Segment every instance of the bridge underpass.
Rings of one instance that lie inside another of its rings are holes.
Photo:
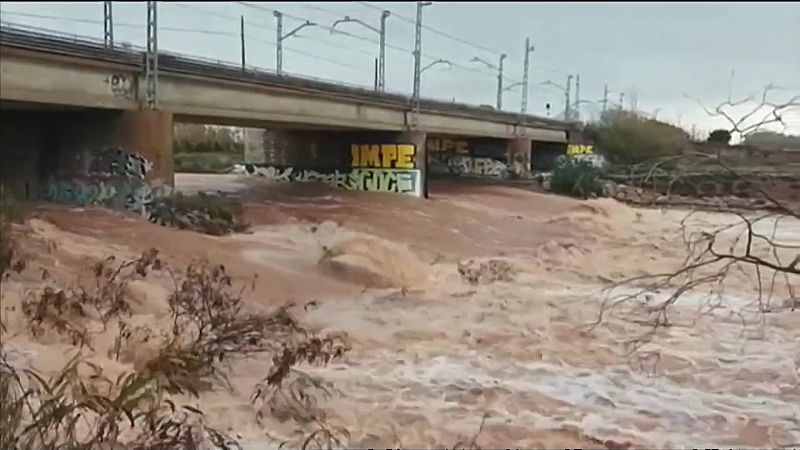
[[[156,109],[148,108],[143,87],[147,84],[141,68],[143,55],[83,42],[57,42],[54,37],[21,36],[3,30],[0,48],[2,63],[0,96],[3,119],[3,172],[18,179],[11,184],[29,196],[36,195],[43,180],[54,174],[81,175],[92,162],[92,153],[107,147],[118,147],[135,156],[122,164],[146,167],[149,181],[172,186],[174,179],[173,148],[173,123],[178,122],[212,123],[268,129],[275,135],[272,148],[246,152],[255,163],[262,158],[265,171],[288,180],[309,181],[316,179],[346,188],[398,192],[424,197],[427,177],[437,171],[457,175],[520,176],[531,169],[531,153],[540,141],[561,145],[567,141],[568,124],[536,117],[423,100],[416,128],[412,124],[408,99],[400,96],[266,74],[252,74],[170,56],[159,62],[159,103]]]

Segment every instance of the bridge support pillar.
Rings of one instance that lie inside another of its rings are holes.
[[[173,118],[171,113],[157,110],[139,110],[137,111],[124,111],[113,119],[109,146],[121,147],[126,150],[138,152],[153,164],[150,179],[174,186],[173,135]]]
[[[258,128],[244,128],[244,162],[250,164],[263,164],[267,161],[265,143],[265,130]]]
[[[512,176],[517,178],[524,177],[530,174],[531,168],[531,146],[532,142],[530,138],[520,137],[508,140],[507,145],[507,152],[506,154],[509,170]]]
[[[419,171],[419,181],[421,184],[421,198],[428,198],[428,156],[426,147],[427,133],[420,131],[409,131],[399,133],[395,142],[410,144],[414,145],[416,150],[415,159],[415,169]]]

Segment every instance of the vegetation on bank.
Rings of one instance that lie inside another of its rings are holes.
[[[63,289],[47,287],[32,293],[21,307],[31,336],[36,340],[45,330],[60,335],[73,346],[74,356],[61,368],[49,374],[15,364],[15,351],[5,348],[5,340],[0,338],[0,448],[31,450],[130,448],[134,449],[173,448],[202,448],[229,449],[241,448],[232,436],[207,424],[202,409],[180,402],[180,397],[197,399],[200,393],[229,386],[229,361],[247,356],[264,355],[273,361],[270,369],[253,389],[254,414],[261,419],[266,414],[281,414],[305,418],[306,433],[297,447],[320,448],[341,444],[348,435],[347,430],[330,425],[315,399],[330,388],[325,382],[298,369],[299,364],[325,364],[344,355],[351,348],[345,334],[316,335],[303,328],[284,307],[270,313],[248,313],[243,309],[242,290],[234,289],[234,282],[223,266],[201,261],[172,272],[160,258],[157,249],[150,249],[134,260],[118,262],[112,256],[90,267],[93,281]],[[147,278],[152,272],[167,270],[175,279],[175,287],[167,299],[170,330],[154,330],[147,325],[131,326],[131,301],[127,287],[130,281]],[[101,366],[93,362],[93,340],[100,338],[91,323],[100,323],[103,331],[118,331],[109,357],[118,361],[135,345],[151,340],[157,343],[157,351],[142,365],[111,378]]]
[[[244,146],[241,138],[236,136],[230,127],[216,127],[192,124],[176,124],[174,128],[173,140],[174,152],[174,167],[177,172],[200,173],[225,173],[235,164],[244,162]]]

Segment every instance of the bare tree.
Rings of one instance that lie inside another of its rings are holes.
[[[704,229],[692,229],[690,222],[699,211],[693,209],[681,222],[680,232],[686,255],[679,267],[671,271],[630,278],[610,285],[601,294],[600,314],[589,329],[594,329],[612,314],[643,328],[626,342],[632,355],[653,339],[660,328],[672,326],[670,308],[689,293],[705,292],[705,302],[699,310],[700,315],[709,314],[718,309],[727,307],[725,292],[726,281],[733,274],[750,276],[757,286],[758,294],[751,305],[757,307],[760,323],[764,324],[765,314],[778,311],[793,311],[800,306],[797,292],[800,288],[800,245],[787,242],[779,234],[781,223],[800,220],[800,207],[782,199],[755,178],[725,161],[721,153],[714,154],[687,152],[680,156],[663,158],[650,164],[640,179],[643,186],[654,179],[656,173],[669,174],[668,197],[674,184],[684,176],[685,169],[674,163],[683,158],[703,159],[731,178],[747,183],[762,200],[765,207],[759,212],[748,212],[724,207],[717,210],[729,214],[735,219],[732,223]],[[736,116],[729,110],[753,102],[752,98],[734,102],[727,100],[710,110],[697,101],[709,115],[723,117],[730,123],[730,133],[741,138],[769,124],[780,123],[784,125],[783,114],[791,108],[800,105],[800,97],[796,96],[785,102],[777,103],[768,100],[768,94],[778,88],[770,84],[764,90],[759,102],[740,116]],[[743,325],[748,325],[741,310],[732,310],[741,318]],[[776,298],[783,301],[776,305]]]
[[[713,109],[707,108],[700,100],[688,95],[684,95],[694,100],[710,116],[723,118],[728,122],[731,135],[740,139],[751,133],[758,131],[764,126],[778,123],[782,125],[785,132],[787,126],[783,118],[785,113],[800,106],[800,96],[796,95],[786,101],[777,103],[768,99],[770,93],[781,90],[781,88],[771,83],[764,88],[759,102],[755,103],[754,95],[737,101],[728,100],[719,104]],[[732,109],[747,105],[751,106],[745,113],[736,118]]]

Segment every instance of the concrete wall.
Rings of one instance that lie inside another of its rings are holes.
[[[385,104],[379,101],[312,91],[302,91],[251,83],[198,76],[162,72],[159,77],[159,102],[162,109],[173,113],[182,121],[206,123],[221,123],[268,128],[275,124],[286,126],[301,124],[319,127],[337,127],[361,130],[405,131],[409,129],[410,113],[406,106]],[[139,69],[110,63],[1,47],[0,99],[51,104],[136,111],[143,104],[143,81]],[[516,124],[514,119],[481,118],[472,113],[422,111],[419,118],[419,129],[429,133],[467,135],[477,137],[509,138],[522,137],[545,141],[562,142],[566,141],[566,131]]]
[[[504,179],[519,176],[525,176],[525,162],[530,156],[521,154],[527,151],[523,143],[531,141],[525,137],[518,140],[429,134],[425,145],[428,151],[429,167],[432,176],[448,176]],[[518,142],[512,151],[509,142]],[[511,164],[515,160],[520,160],[521,164]]]
[[[80,176],[88,172],[95,153],[107,147],[120,147],[130,153],[138,153],[152,163],[151,180],[172,185],[174,181],[172,146],[172,123],[170,114],[155,111],[71,110],[53,110],[39,111],[19,109],[3,109],[0,124],[0,169],[3,183],[8,185],[19,195],[35,198],[41,194],[44,185],[52,176],[65,177]]]
[[[426,195],[425,133],[415,132],[396,133],[386,132],[281,131],[269,133],[273,138],[274,149],[265,153],[273,157],[273,161],[268,161],[264,164],[247,164],[234,168],[239,173],[260,176],[277,181],[308,182],[322,182],[346,189],[397,193],[421,197]]]

